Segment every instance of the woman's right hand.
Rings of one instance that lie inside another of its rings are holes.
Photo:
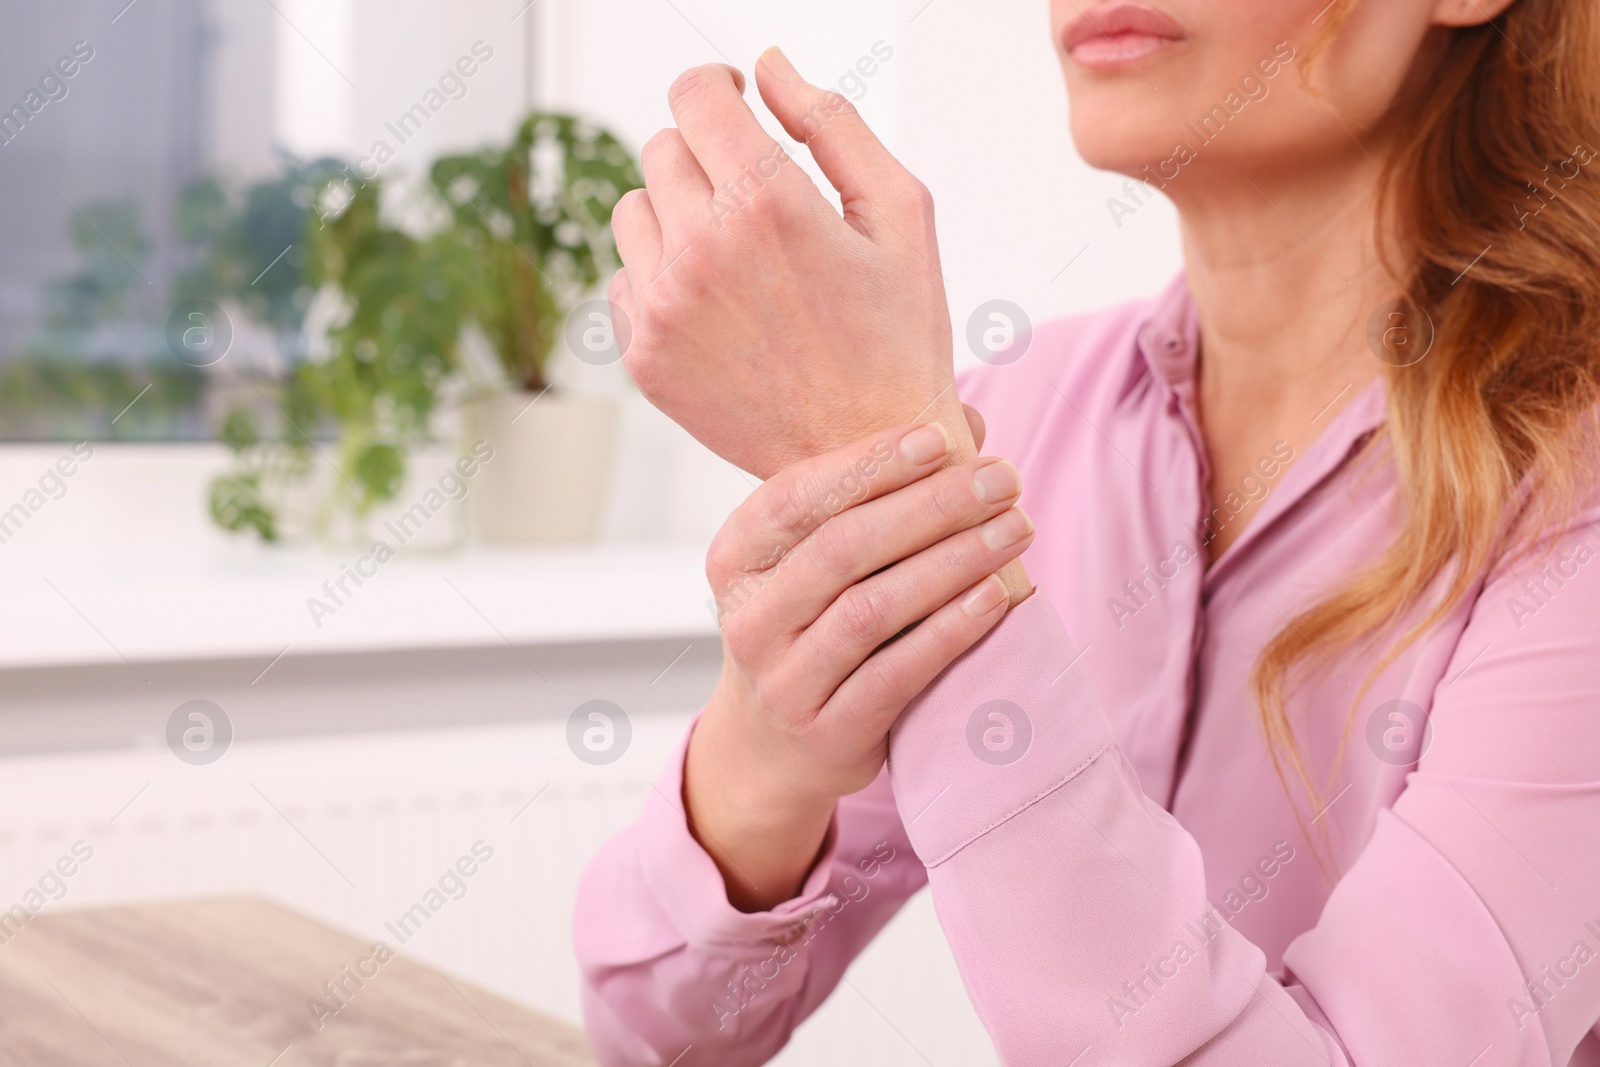
[[[838,799],[868,786],[884,764],[890,727],[909,702],[1004,616],[1009,598],[995,572],[1022,553],[1033,537],[1033,524],[1015,503],[1022,489],[1016,467],[987,457],[940,470],[952,447],[947,432],[936,423],[889,431],[785,469],[766,482],[731,516],[714,541],[706,562],[723,634],[724,666],[718,686],[697,724],[686,757],[683,797],[691,829],[722,871],[731,903],[745,911],[764,910],[796,895],[818,854]]]

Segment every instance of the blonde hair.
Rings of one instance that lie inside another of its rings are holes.
[[[1591,0],[1519,0],[1484,25],[1452,29],[1411,121],[1385,166],[1378,211],[1397,225],[1381,251],[1402,288],[1410,322],[1432,321],[1433,348],[1417,363],[1385,367],[1388,424],[1368,442],[1364,457],[1390,456],[1397,470],[1400,527],[1394,541],[1369,566],[1301,612],[1262,649],[1250,682],[1275,772],[1294,803],[1293,778],[1314,812],[1326,792],[1298,743],[1287,707],[1293,687],[1323,669],[1323,656],[1384,649],[1344,724],[1346,738],[1370,683],[1419,637],[1459,605],[1497,560],[1547,541],[1592,491],[1600,388],[1600,159],[1592,173],[1572,174],[1600,151],[1600,40],[1600,7]],[[1361,0],[1339,0],[1326,29],[1308,52],[1307,67],[1327,46]],[[1346,747],[1342,741],[1328,779],[1337,774]],[[1399,620],[1422,617],[1402,632]]]

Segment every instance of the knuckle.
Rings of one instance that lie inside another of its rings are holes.
[[[624,350],[624,362],[627,366],[627,356],[635,350],[655,343],[655,339],[670,337],[674,323],[671,308],[662,301],[659,294],[647,288],[639,293],[631,310],[630,324],[632,331],[629,347]]]
[[[766,527],[796,542],[809,535],[814,527],[812,494],[809,482],[795,472],[772,478],[762,488],[761,514]]]
[[[718,284],[720,266],[714,256],[701,254],[692,243],[680,248],[674,243],[669,243],[663,252],[665,262],[656,275],[643,283],[641,288],[661,318],[668,320],[689,316],[695,308],[703,313],[703,302],[705,298],[727,290]]]
[[[658,363],[647,346],[638,342],[637,335],[634,342],[623,355],[622,363],[627,374],[634,383],[647,398],[655,399],[664,395],[665,382]]]
[[[607,298],[614,307],[620,304],[622,296],[628,292],[628,278],[625,266],[616,270],[607,284],[606,291]]]
[[[648,329],[651,323],[663,320],[670,316],[676,305],[677,295],[673,292],[671,284],[660,278],[652,278],[649,269],[633,275],[630,280],[636,292],[636,305],[634,323],[636,331],[642,327]]]
[[[706,577],[712,589],[721,600],[726,588],[742,570],[736,547],[738,536],[733,528],[738,518],[736,511],[713,538],[708,548],[705,565]]]
[[[982,629],[973,627],[972,622],[964,613],[941,610],[933,613],[900,641],[915,641],[915,657],[901,660],[901,700],[907,702],[939,672],[945,669],[971,647],[983,633]]]
[[[955,605],[948,605],[945,610],[937,611],[930,617],[927,634],[922,645],[930,661],[941,670],[967,652],[989,631],[993,622],[973,618]]]
[[[920,524],[925,523],[933,530],[944,536],[968,525],[980,509],[973,495],[965,490],[960,467],[937,472],[900,492],[913,494],[908,497]]]
[[[854,646],[875,646],[889,635],[887,606],[873,585],[859,584],[846,591],[836,603],[839,614],[839,626],[846,639]]]
[[[643,208],[648,196],[647,192],[642,188],[635,188],[627,191],[619,198],[613,207],[612,220],[614,229],[620,223],[624,225],[636,215]]]
[[[641,149],[641,160],[647,159],[682,136],[676,129],[670,127],[659,130],[648,139]]]
[[[745,216],[749,224],[757,228],[770,229],[778,228],[787,220],[790,214],[788,200],[778,189],[762,189],[744,203],[740,213]]]
[[[964,612],[941,609],[933,612],[919,624],[912,635],[917,639],[917,649],[923,661],[941,669],[949,664],[973,638],[964,631],[963,625],[971,620]]]
[[[827,105],[836,115],[849,119],[859,119],[859,112],[853,100],[841,93],[830,91],[828,95]]]
[[[855,574],[858,551],[854,540],[842,524],[835,522],[826,522],[807,541],[813,562],[824,578],[835,580],[848,580]]]
[[[712,68],[708,66],[699,66],[685,71],[674,80],[668,91],[668,101],[674,106],[690,103],[706,92],[712,85]]]
[[[808,134],[808,140],[823,133],[829,123],[838,119],[859,119],[859,114],[853,102],[845,95],[835,90],[819,89],[814,90],[804,123]]]
[[[735,613],[729,615],[723,627],[722,636],[726,654],[735,664],[748,665],[756,663],[759,658],[759,649],[762,639],[755,627],[751,626],[743,612],[735,609]]]
[[[946,538],[937,549],[942,571],[954,580],[964,584],[974,583],[994,566],[990,551],[977,536],[969,531]]]
[[[885,662],[883,657],[874,657],[865,664],[866,669],[859,672],[861,689],[859,693],[859,700],[869,708],[877,710],[899,709],[905,702],[902,682],[899,671]]]
[[[687,314],[691,308],[703,311],[708,301],[726,294],[728,287],[724,267],[714,257],[687,253],[659,280],[663,301],[668,308]]]
[[[948,478],[935,479],[929,490],[930,506],[945,529],[965,521],[978,511],[975,499],[969,492],[963,492],[956,480]]]
[[[896,200],[902,205],[907,217],[915,220],[925,227],[933,227],[935,219],[935,207],[932,192],[922,181],[907,173],[897,182],[895,194]]]

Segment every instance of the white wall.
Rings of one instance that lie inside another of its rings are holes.
[[[332,153],[355,159],[368,155],[379,138],[398,152],[392,167],[415,176],[439,153],[468,150],[493,139],[503,139],[531,101],[528,54],[533,35],[532,9],[512,21],[526,0],[460,3],[437,0],[280,0],[273,27],[277,57],[277,136],[282,145],[301,155]],[[385,126],[407,110],[480,40],[493,52],[467,80],[467,94],[446,104],[403,148]]]
[[[905,121],[894,142],[904,162],[931,187],[937,200],[941,244],[952,314],[958,326],[984,301],[1001,297],[1021,305],[1035,321],[1091,310],[1154,293],[1179,269],[1176,215],[1163,199],[1115,226],[1105,205],[1108,197],[1119,192],[1124,178],[1091,170],[1072,149],[1064,87],[1049,36],[1046,0],[976,4],[945,0],[899,0],[902,15],[927,5],[909,26]],[[977,362],[960,347],[958,327],[958,364]]]

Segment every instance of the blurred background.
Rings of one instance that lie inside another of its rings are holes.
[[[607,222],[614,200],[637,181],[637,148],[670,119],[664,91],[684,67],[719,59],[748,70],[763,47],[779,42],[809,79],[843,92],[935,195],[959,367],[973,364],[966,323],[1001,299],[1035,322],[1154,293],[1179,267],[1175,219],[1164,200],[1088,168],[1073,154],[1043,0],[837,0],[757,5],[717,0],[89,0],[17,7],[0,38],[0,850],[0,910],[76,839],[95,849],[51,910],[248,893],[269,897],[371,939],[478,840],[495,850],[468,892],[404,946],[407,953],[551,1014],[579,1020],[577,977],[568,928],[578,870],[606,838],[631,819],[717,672],[721,651],[701,566],[706,542],[755,483],[708,453],[636,395],[619,362],[618,326],[596,302],[615,263]],[[907,907],[776,1062],[787,1064],[994,1063],[924,894]]]

